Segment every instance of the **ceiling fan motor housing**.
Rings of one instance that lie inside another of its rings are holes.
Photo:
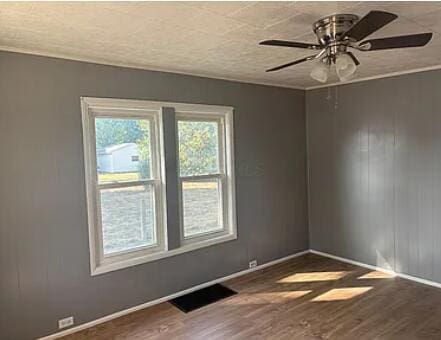
[[[359,19],[358,15],[350,14],[335,14],[323,18],[319,20],[313,24],[313,30],[317,37],[318,41],[321,45],[327,45],[333,42],[337,42],[340,36],[355,24]]]
[[[317,37],[319,44],[326,46],[326,51],[324,55],[323,61],[327,63],[335,62],[336,56],[340,53],[346,52],[349,41],[347,39],[339,40],[343,33],[349,30],[359,19],[358,15],[350,14],[335,14],[322,18],[313,24],[313,30]]]

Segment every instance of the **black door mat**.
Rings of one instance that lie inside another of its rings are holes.
[[[238,293],[220,284],[216,284],[196,291],[182,296],[171,300],[170,301],[173,305],[182,311],[186,313],[200,308],[220,300],[232,296]]]

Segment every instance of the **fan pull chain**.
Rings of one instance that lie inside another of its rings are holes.
[[[334,88],[334,110],[337,110],[338,108],[338,86],[335,86],[331,87],[327,87],[327,93],[326,100],[329,101],[331,100],[333,96],[332,95],[332,88]]]

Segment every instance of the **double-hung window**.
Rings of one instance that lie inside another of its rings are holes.
[[[83,130],[91,270],[93,275],[119,269],[196,249],[236,238],[232,109],[228,107],[99,98],[82,98]],[[178,203],[167,206],[168,199]]]
[[[226,118],[225,114],[182,113],[178,112],[176,116],[178,136],[180,208],[181,230],[181,239],[184,244],[220,237],[231,233],[231,224],[229,202],[228,173],[227,169],[228,163],[228,157],[226,145]]]

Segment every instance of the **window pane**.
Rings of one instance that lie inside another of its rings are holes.
[[[183,205],[184,237],[192,236],[203,233],[217,231],[222,229],[222,221],[220,203],[221,201],[220,196],[219,183],[217,179],[207,179],[209,180],[185,181],[182,183]]]
[[[179,156],[180,176],[186,176],[219,173],[219,165],[218,122],[208,121],[190,121],[183,120],[178,121],[179,143]]]
[[[96,158],[99,183],[106,183],[134,181],[151,178],[151,151],[150,122],[144,119],[96,118],[95,121],[96,145]]]
[[[138,186],[114,189],[101,189],[101,205],[103,236],[103,242],[104,254],[107,255],[112,253],[130,250],[134,248],[149,246],[156,244],[153,190],[153,184],[146,186]]]

